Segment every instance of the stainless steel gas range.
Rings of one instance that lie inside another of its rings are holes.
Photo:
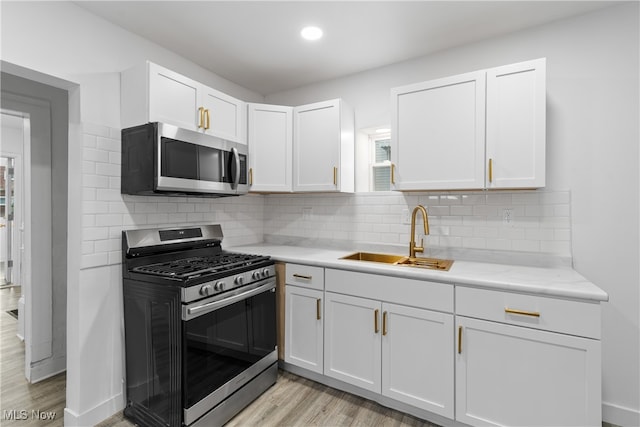
[[[222,249],[222,230],[218,224],[182,228],[131,230],[123,231],[123,288],[125,327],[127,401],[124,414],[141,426],[214,426],[224,424],[274,383],[277,377],[275,272],[274,263],[269,257],[228,252]]]

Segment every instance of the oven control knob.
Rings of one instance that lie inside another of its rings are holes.
[[[211,295],[214,290],[214,287],[213,287],[209,284],[202,286],[199,291],[201,295],[206,296],[207,296]]]
[[[225,283],[222,281],[218,281],[220,282],[215,283],[214,288],[214,290],[220,292],[218,291],[223,291],[225,287]]]
[[[270,273],[270,272],[268,268],[264,268],[262,272],[263,277],[268,277]]]
[[[235,284],[240,286],[243,285],[244,280],[243,276],[237,276],[234,281]]]
[[[259,279],[262,277],[262,273],[258,271],[254,271],[252,274],[252,277],[254,280]]]

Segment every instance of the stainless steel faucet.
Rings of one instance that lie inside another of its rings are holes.
[[[422,237],[420,246],[416,246],[415,235],[415,229],[416,217],[419,210],[422,213],[424,229],[424,234],[427,235],[429,234],[428,216],[426,210],[422,205],[417,205],[414,209],[412,213],[411,222],[411,237],[409,251],[409,258],[415,258],[415,253],[417,252],[421,253],[424,252],[424,244]]]

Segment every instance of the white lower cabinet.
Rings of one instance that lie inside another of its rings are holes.
[[[453,315],[399,305],[382,303],[382,395],[449,418],[454,417],[454,385],[453,381],[454,369],[454,362],[451,356],[451,350],[454,344],[453,333]]]
[[[456,334],[456,420],[470,425],[531,426],[601,426],[601,343],[599,339],[599,304],[498,291],[456,287]]]
[[[381,393],[381,353],[380,316],[381,302],[363,298],[326,292],[325,327],[324,373],[328,376],[373,392]]]
[[[287,272],[286,303],[286,362],[363,390],[363,395],[386,404],[393,401],[416,408],[420,417],[435,414],[462,424],[474,426],[601,426],[601,352],[599,303],[454,285],[420,280],[289,264]]]
[[[286,303],[285,326],[285,362],[322,374],[323,370],[323,303],[323,291],[287,285],[285,292]]]
[[[472,425],[516,426],[520,425],[541,426],[601,426],[600,375],[600,341],[596,340],[474,319],[457,317],[458,332],[462,334],[459,351],[456,358],[456,420]]]
[[[382,302],[364,298],[326,292],[325,325],[325,375],[382,395],[453,419],[453,360],[451,356],[453,345],[453,315]]]

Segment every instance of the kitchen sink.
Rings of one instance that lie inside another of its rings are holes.
[[[357,252],[340,258],[346,260],[363,261],[383,263],[391,265],[415,267],[429,269],[444,271],[448,271],[451,267],[454,261],[452,260],[432,258],[411,258],[407,256],[387,254],[364,252]]]
[[[341,259],[361,261],[366,261],[393,264],[399,261],[403,260],[408,257],[398,255],[382,254],[378,253],[360,252],[355,253],[341,258]]]

